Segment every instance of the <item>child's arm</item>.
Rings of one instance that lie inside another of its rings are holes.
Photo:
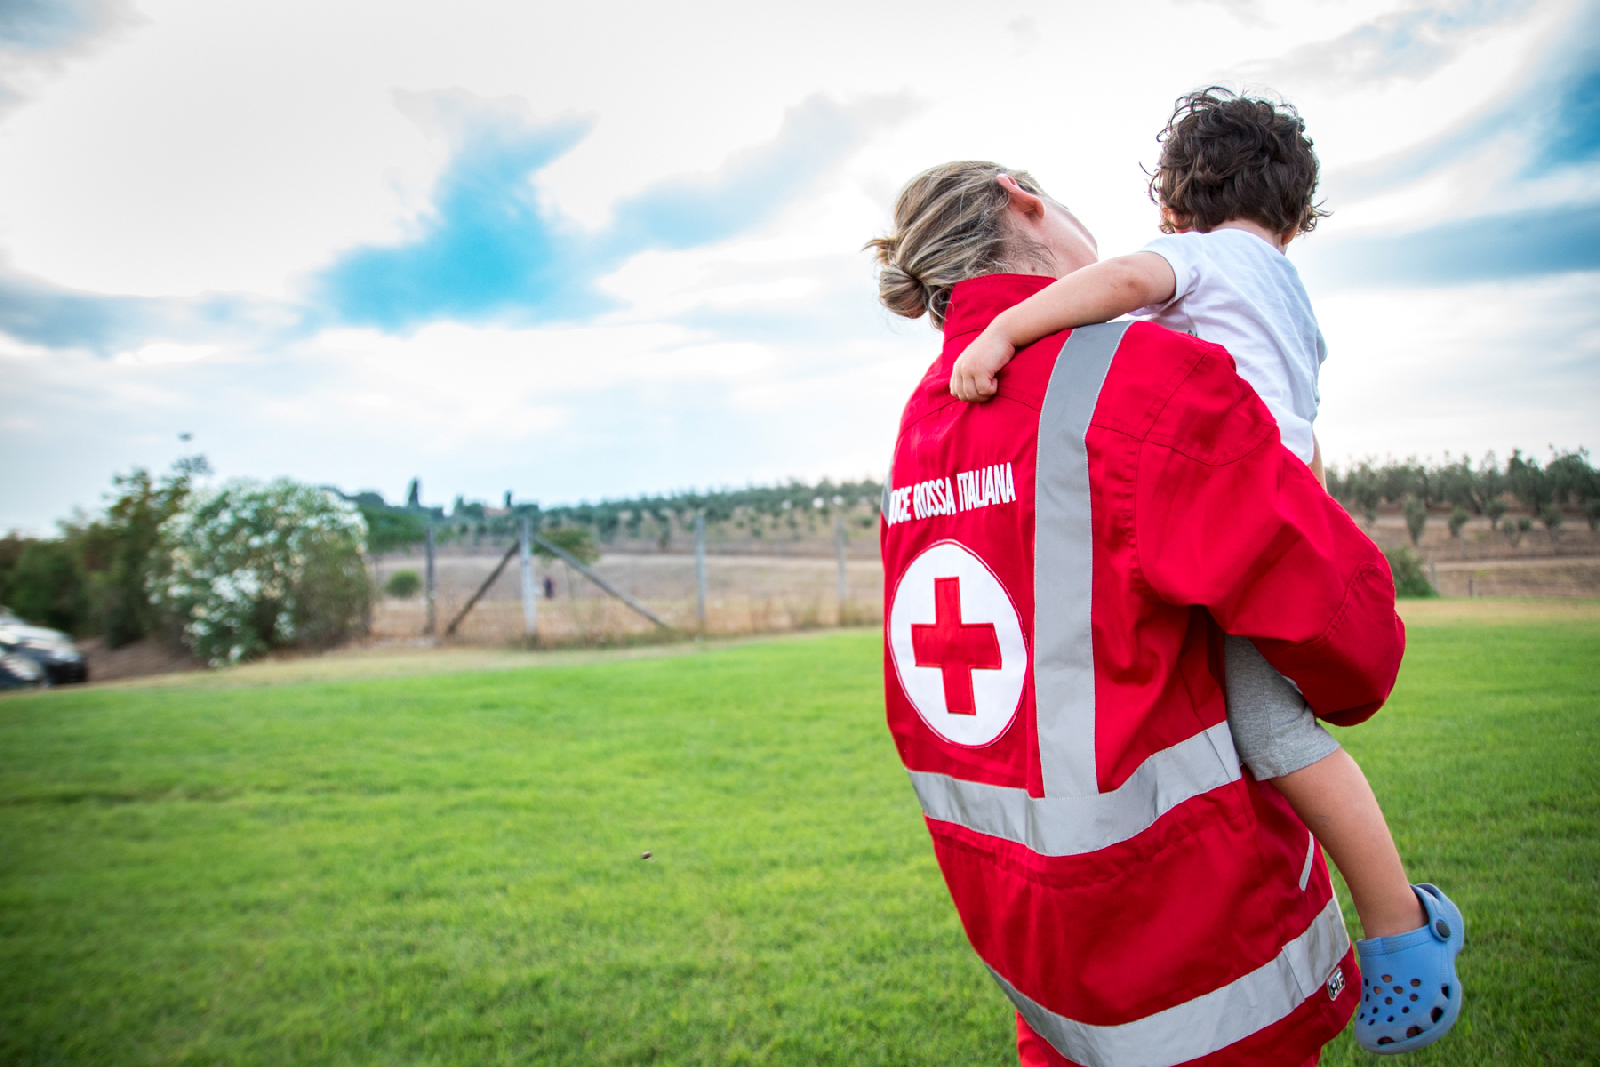
[[[1140,252],[1087,266],[1059,279],[1035,295],[1001,313],[967,348],[953,366],[950,392],[968,402],[988,400],[998,390],[993,375],[1011,359],[1016,350],[1060,330],[1109,320],[1143,307],[1170,301],[1176,289],[1176,275],[1166,259],[1154,252]]]

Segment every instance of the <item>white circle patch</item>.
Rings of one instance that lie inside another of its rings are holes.
[[[943,541],[928,548],[911,563],[900,579],[891,605],[888,630],[891,656],[903,688],[922,719],[940,737],[965,747],[989,745],[1005,731],[1016,714],[1023,689],[1027,656],[1020,617],[1005,587],[980,558],[955,541]]]

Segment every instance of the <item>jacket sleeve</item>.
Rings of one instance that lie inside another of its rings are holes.
[[[1205,606],[1224,631],[1251,638],[1267,660],[1299,687],[1316,716],[1341,726],[1366,720],[1384,703],[1393,687],[1404,650],[1405,630],[1395,611],[1395,593],[1389,566],[1379,550],[1280,440],[1273,418],[1222,348],[1209,348],[1160,410],[1140,450],[1133,496],[1135,544],[1141,573],[1155,594],[1169,603]]]

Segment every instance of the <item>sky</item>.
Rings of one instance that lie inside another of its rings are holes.
[[[1600,1],[1399,3],[1370,0],[1135,0],[1103,2],[550,3],[507,0],[200,3],[196,0],[0,0],[0,528],[44,534],[76,507],[98,507],[114,473],[204,452],[220,477],[283,477],[400,497],[417,476],[427,503],[513,498],[554,504],[684,488],[883,475],[901,406],[940,345],[926,321],[899,320],[880,307],[866,240],[886,231],[896,190],[921,169],[953,159],[989,159],[1028,169],[1096,233],[1103,256],[1134,251],[1158,232],[1143,177],[1176,96],[1209,83],[1273,95],[1300,108],[1321,161],[1327,220],[1290,245],[1329,344],[1317,430],[1328,459],[1600,446]]]

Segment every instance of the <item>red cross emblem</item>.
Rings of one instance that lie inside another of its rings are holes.
[[[958,541],[944,540],[927,547],[899,574],[889,607],[886,631],[888,649],[901,689],[922,721],[943,741],[974,748],[989,745],[1005,733],[1020,709],[1027,671],[1028,652],[1020,614],[1004,585],[982,559]]]
[[[997,670],[1002,666],[1001,648],[993,623],[963,624],[961,613],[960,576],[936,578],[935,583],[936,621],[934,625],[915,624],[910,628],[916,666],[938,668],[942,673],[946,712],[957,715],[973,715],[977,713],[971,674],[974,669]]]

